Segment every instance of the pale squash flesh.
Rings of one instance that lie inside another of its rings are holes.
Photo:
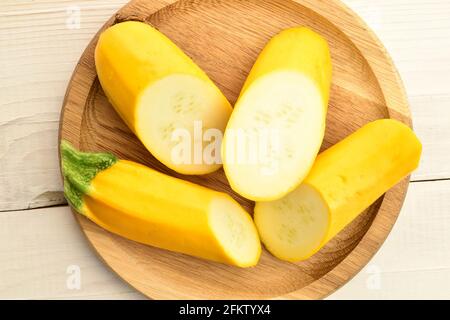
[[[383,194],[417,168],[421,153],[421,144],[411,129],[405,125],[395,120],[378,120],[363,127],[342,141],[319,155],[312,169],[301,185],[295,190],[279,200],[268,202],[256,202],[254,219],[262,241],[271,253],[281,259],[293,262],[304,260],[313,255]]]
[[[161,33],[145,23],[130,21],[114,25],[101,34],[95,52],[95,61],[99,80],[106,95],[120,116],[146,147],[157,159],[168,167],[182,174],[206,174],[221,168],[220,160],[210,164],[202,158],[198,162],[194,157],[193,145],[195,139],[199,140],[203,148],[208,144],[202,140],[202,136],[196,137],[194,133],[194,123],[201,123],[203,130],[216,129],[223,133],[232,110],[231,106],[223,94],[201,69],[171,41]],[[180,141],[173,135],[178,130],[184,130],[189,133],[191,145],[189,160],[181,162],[173,158],[173,150]]]
[[[227,126],[222,147],[222,156],[226,175],[232,188],[237,192],[248,199],[260,201],[274,200],[282,197],[299,185],[310,169],[319,150],[324,136],[326,115],[331,81],[331,59],[327,42],[321,36],[306,28],[293,28],[284,31],[274,37],[262,51],[246,82]]]
[[[65,142],[61,145],[63,174],[65,179],[65,194],[71,205],[79,212],[98,225],[111,232],[137,242],[214,261],[242,267],[250,267],[256,265],[261,253],[260,240],[251,217],[237,202],[228,195],[182,180],[171,177],[131,161],[119,160],[110,154],[94,153],[84,153],[77,151]]]

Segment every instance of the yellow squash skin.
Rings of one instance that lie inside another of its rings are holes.
[[[326,111],[328,107],[329,95],[332,77],[332,65],[328,42],[318,34],[306,27],[294,27],[281,32],[270,40],[257,59],[241,91],[240,96],[242,96],[253,83],[262,77],[276,71],[287,70],[297,71],[312,79],[320,88],[320,92],[323,98],[323,107]]]
[[[330,214],[330,222],[329,229],[323,243],[327,243],[348,224],[386,192],[418,167],[421,155],[422,145],[414,133],[409,127],[398,121],[389,119],[383,119],[368,124],[334,146],[320,154],[304,183],[319,191],[328,206]]]
[[[182,174],[207,174],[220,168],[221,164],[189,164],[181,165],[173,162],[169,156],[172,146],[171,135],[175,129],[183,128],[191,132],[194,121],[202,121],[205,129],[214,128],[223,132],[232,110],[231,106],[225,97],[204,72],[179,48],[171,40],[154,28],[142,22],[129,21],[114,25],[101,33],[95,52],[96,69],[102,87],[109,100],[123,120],[155,157],[168,167]]]
[[[79,212],[98,225],[111,232],[141,243],[214,261],[241,267],[250,267],[256,265],[261,253],[260,240],[251,217],[237,202],[228,195],[186,181],[171,177],[134,162],[111,158],[111,154],[84,153],[77,151],[66,143],[61,146],[65,181],[65,194],[71,205]]]
[[[260,202],[256,204],[254,218],[262,241],[271,253],[281,259],[293,262],[307,259],[319,250],[346,226],[387,191],[418,167],[422,148],[419,140],[409,127],[395,120],[383,119],[368,124],[319,155],[312,169],[299,188],[285,197],[273,202]],[[306,233],[310,237],[305,241]],[[279,241],[280,237],[285,240]]]
[[[256,201],[269,201],[279,199],[297,187],[307,175],[319,151],[324,136],[332,74],[332,65],[329,47],[327,41],[317,33],[305,27],[295,27],[281,32],[270,40],[258,57],[244,85],[227,126],[222,145],[222,157],[225,172],[233,190],[247,198]],[[268,135],[279,136],[280,150],[272,151],[268,158],[273,160],[273,166],[278,168],[277,174],[267,175],[261,169],[264,165],[246,165],[236,164],[234,154],[237,147],[232,133],[241,130],[258,133],[262,137],[265,130],[273,130]]]

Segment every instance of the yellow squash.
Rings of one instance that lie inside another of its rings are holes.
[[[259,56],[248,77],[227,126],[222,147],[222,155],[225,172],[232,188],[244,197],[258,201],[275,200],[282,197],[299,185],[309,171],[319,151],[324,135],[332,71],[330,53],[327,41],[318,34],[304,27],[297,27],[283,31],[270,40]]]
[[[363,127],[356,132],[319,155],[311,171],[299,187],[284,198],[271,202],[260,202],[256,204],[254,218],[262,241],[271,253],[281,259],[294,262],[306,259],[315,253],[363,211],[373,203],[384,193],[417,168],[421,153],[421,144],[411,129],[405,125],[395,120],[378,120]]]
[[[65,194],[69,202],[77,211],[108,231],[141,243],[206,259],[241,267],[249,267],[257,264],[261,251],[260,241],[254,224],[249,214],[233,199],[229,195],[211,190],[182,180],[171,177],[136,163],[117,159],[114,155],[107,153],[85,153],[77,151],[68,143],[63,141],[61,145],[61,154]]]
[[[198,66],[170,40],[156,29],[144,23],[130,21],[114,25],[101,34],[95,52],[95,61],[99,80],[106,95],[120,116],[146,147],[157,159],[170,168],[182,174],[204,174],[212,172],[221,167],[220,157],[210,159],[202,153],[211,139],[204,139],[201,130],[216,129],[223,133],[232,110],[228,101],[216,86]]]

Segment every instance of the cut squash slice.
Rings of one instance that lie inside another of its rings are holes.
[[[209,142],[204,140],[202,134],[195,133],[196,123],[204,130],[215,129],[223,133],[232,109],[224,95],[200,68],[170,40],[160,32],[145,23],[130,21],[114,25],[101,34],[95,52],[95,61],[99,80],[106,95],[120,116],[146,147],[157,159],[168,167],[182,174],[206,174],[221,168],[220,156],[216,161],[205,161],[202,152]],[[174,155],[177,145],[186,141],[180,141],[180,136],[186,136],[189,140],[182,156]],[[196,150],[200,150],[198,155],[195,154]]]
[[[69,143],[62,141],[61,151],[65,196],[75,210],[106,230],[131,240],[145,244],[210,260],[241,267],[250,267],[256,265],[261,253],[261,244],[254,224],[251,217],[231,196],[185,181],[161,173],[134,162],[117,159],[114,155],[107,153],[86,153],[77,151]]]
[[[284,31],[273,38],[264,49],[257,60],[246,82],[227,126],[222,147],[222,156],[225,172],[232,188],[241,195],[251,200],[266,201],[280,198],[298,186],[309,171],[320,148],[324,136],[326,116],[331,78],[331,62],[329,49],[327,43],[321,36],[306,28],[293,28]]]
[[[294,262],[307,259],[314,254],[362,212],[378,199],[383,194],[417,168],[421,153],[421,144],[411,129],[405,125],[395,120],[378,120],[367,125],[334,146],[319,155],[311,171],[300,186],[283,198],[270,202],[258,202],[255,207],[254,219],[263,243],[272,254],[283,260]]]

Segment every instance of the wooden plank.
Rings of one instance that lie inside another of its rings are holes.
[[[20,1],[2,1],[0,13],[0,64],[2,71],[0,78],[0,108],[2,112],[0,123],[0,211],[46,206],[63,203],[56,151],[56,140],[60,108],[67,83],[78,58],[92,36],[105,20],[127,0],[74,1],[70,0]],[[381,0],[376,2],[355,0],[344,0],[347,4],[360,14],[376,32],[391,54],[402,76],[409,94],[416,128],[424,144],[424,158],[420,169],[413,177],[418,180],[450,178],[450,153],[446,152],[450,147],[450,110],[447,106],[450,100],[450,73],[447,58],[450,54],[450,22],[448,18],[450,4],[446,1],[401,0],[397,1]],[[80,30],[72,24],[77,6],[80,10]]]
[[[5,299],[15,298],[36,299],[90,298],[94,299],[107,298],[117,299],[128,298],[143,298],[123,282],[112,272],[108,270],[96,256],[75,221],[68,206],[42,209],[30,210],[16,212],[0,213],[0,298]],[[71,276],[75,276],[79,267],[81,279],[79,290]]]
[[[412,114],[415,130],[422,142],[423,146],[423,151],[421,161],[419,168],[412,176],[412,181],[450,178],[450,107],[450,95],[444,96],[418,96],[410,97],[410,101],[412,108]]]
[[[0,128],[0,211],[63,203],[60,193],[46,193],[61,190],[56,155],[56,132],[62,96],[73,68],[84,47],[100,25],[127,0],[99,1],[48,0],[26,1],[3,0],[0,6],[0,65],[3,71],[0,77],[1,112]],[[415,126],[424,143],[424,156],[421,169],[413,176],[416,180],[450,178],[449,148],[450,144],[450,113],[448,106],[450,99],[448,54],[450,37],[449,2],[444,0],[434,1],[414,0],[378,1],[344,0],[367,21],[387,47],[400,71],[410,96]],[[67,208],[60,207],[52,209],[20,211],[16,213],[0,213],[0,272],[0,297],[57,298],[123,298],[142,297],[125,286],[101,264],[84,241]],[[448,298],[449,274],[448,237],[449,219],[442,213],[450,210],[449,182],[412,184],[405,208],[391,236],[370,265],[353,280],[330,298]],[[82,291],[68,290],[65,285],[67,279],[66,268],[74,260],[80,260],[83,279]],[[81,29],[68,29],[66,23],[71,11],[67,11],[72,4],[81,7]],[[373,275],[379,271],[381,275],[381,290],[370,289],[374,281]],[[416,198],[411,205],[411,196]]]
[[[34,299],[69,298],[111,298],[124,299],[144,298],[125,284],[106,267],[93,252],[83,236],[68,207],[58,207],[0,214],[0,293],[0,298],[30,298]],[[330,299],[401,298],[450,298],[449,288],[450,283],[450,218],[447,213],[450,209],[450,181],[412,183],[406,202],[399,219],[390,236],[379,252],[366,268],[345,286],[329,297]],[[80,266],[82,279],[80,291],[67,289],[66,282],[68,278],[67,268],[72,265]]]
[[[60,110],[66,86],[77,61],[92,36],[110,15],[127,1],[59,1],[47,0],[45,1],[2,1],[0,12],[0,64],[2,71],[0,78],[0,109],[2,113],[0,120],[0,211],[22,209],[60,204],[65,202],[61,192],[62,188],[57,157],[57,140]],[[80,24],[78,30],[76,9],[80,9]]]
[[[430,1],[424,0],[380,0],[374,1],[344,0],[345,3],[361,16],[376,33],[391,55],[404,81],[407,92],[410,96],[449,95],[450,71],[450,64],[446,62],[450,53],[450,2],[445,0]]]
[[[425,180],[450,178],[450,120],[450,86],[450,64],[445,62],[450,54],[450,1],[398,0],[394,1],[386,0],[373,1],[345,0],[346,4],[359,14],[376,33],[391,55],[403,79],[410,101],[415,129],[424,144],[423,155],[420,168],[413,176],[412,180]]]
[[[427,299],[450,299],[450,293],[450,234],[450,217],[448,213],[450,209],[450,181],[436,181],[432,182],[418,182],[411,184],[402,212],[392,232],[381,249],[368,265],[351,281],[329,298],[334,299]]]
[[[404,299],[419,300],[427,299],[436,300],[448,300],[450,296],[448,289],[450,285],[450,268],[423,270],[396,272],[379,272],[379,267],[376,265],[371,265],[350,281],[350,283],[326,299],[335,300],[376,300],[380,299],[385,300],[400,300]]]

